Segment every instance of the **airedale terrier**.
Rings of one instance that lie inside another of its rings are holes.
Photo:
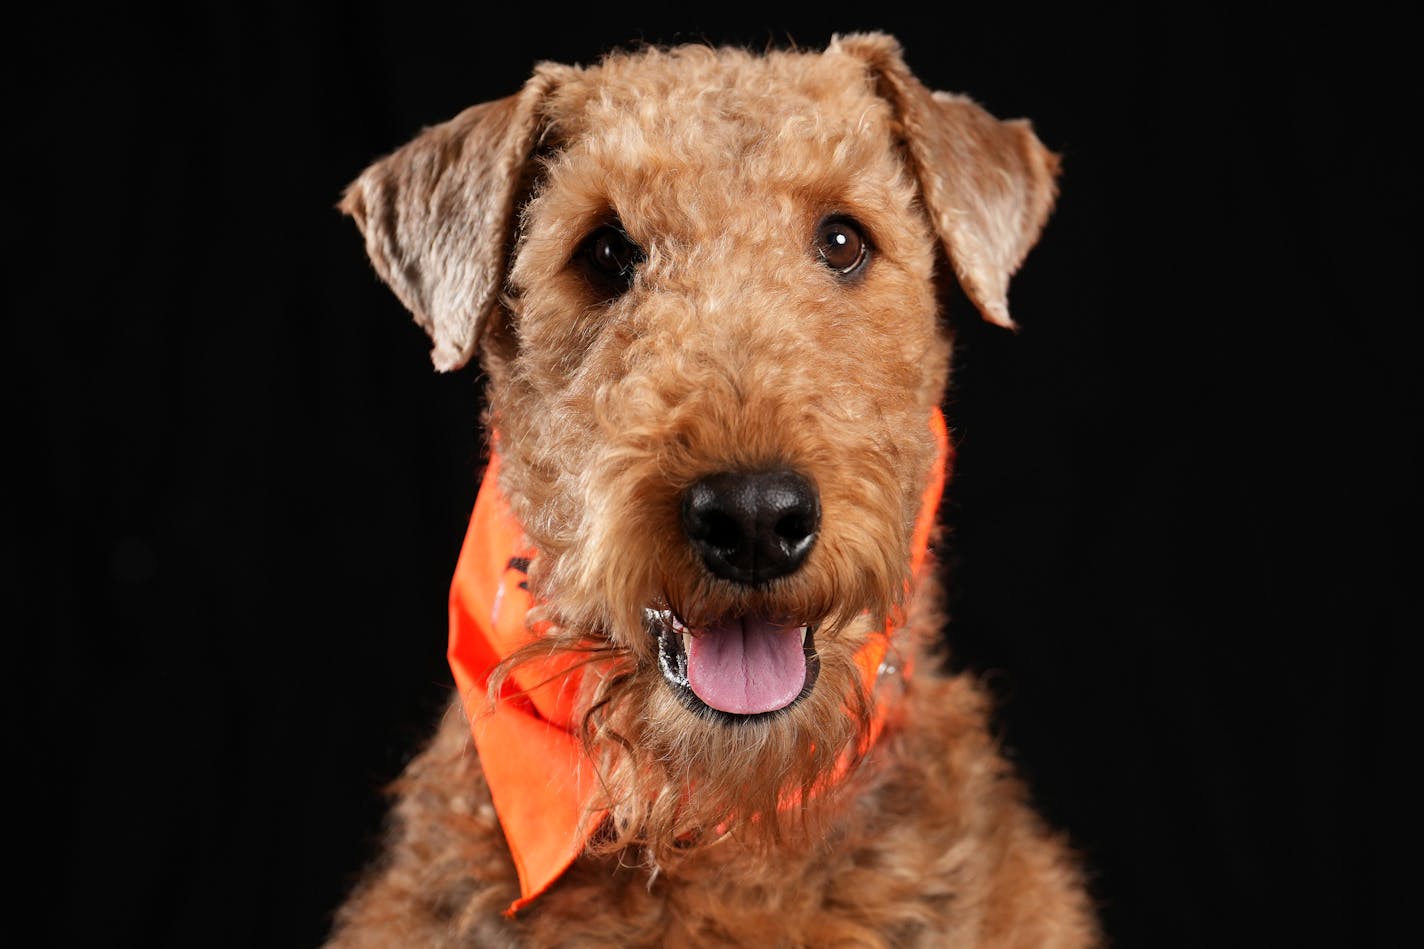
[[[588,69],[544,63],[516,95],[472,107],[368,168],[341,203],[361,228],[376,269],[433,338],[435,366],[453,370],[479,351],[488,384],[490,461],[452,586],[450,658],[459,693],[433,741],[399,780],[388,851],[338,914],[333,946],[1074,946],[1095,944],[1099,933],[1077,865],[1061,839],[1041,825],[986,728],[986,699],[971,679],[938,672],[939,590],[927,552],[950,453],[940,412],[952,351],[935,272],[944,260],[983,317],[1008,328],[1007,286],[1053,206],[1057,161],[1023,121],[1000,122],[967,98],[930,91],[907,70],[895,39],[875,34],[836,37],[824,51],[750,52],[694,46],[614,54]]]

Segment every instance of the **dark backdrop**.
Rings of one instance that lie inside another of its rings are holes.
[[[822,44],[832,32],[879,27],[898,34],[927,85],[970,93],[1001,117],[1026,115],[1065,162],[1061,205],[1012,290],[1017,336],[954,312],[962,346],[949,412],[962,448],[950,499],[954,663],[986,678],[1000,700],[996,726],[1043,810],[1083,850],[1116,945],[1372,944],[1407,894],[1379,868],[1411,806],[1392,778],[1401,751],[1397,636],[1417,588],[1396,564],[1418,473],[1413,453],[1420,389],[1406,330],[1418,316],[1417,151],[1403,143],[1422,112],[1407,30],[1356,5],[1332,21],[1256,20],[1190,3],[1148,14],[1123,4],[1091,11],[902,14],[883,4],[642,13],[626,5],[588,5],[567,18],[535,4],[505,8],[499,29],[473,3],[458,11],[390,3],[318,12],[249,3],[21,15],[7,27],[5,416],[11,444],[5,552],[16,785],[28,798],[9,815],[16,835],[43,841],[21,864],[34,895],[17,909],[65,945],[314,945],[375,842],[383,807],[378,793],[427,733],[446,697],[445,592],[481,464],[477,372],[432,373],[424,337],[372,273],[354,227],[332,210],[343,186],[372,159],[469,104],[514,92],[537,59],[584,62],[628,40]]]

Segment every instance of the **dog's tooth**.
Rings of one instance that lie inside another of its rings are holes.
[[[663,630],[668,630],[681,635],[689,632],[686,626],[680,622],[672,611],[667,609],[656,609],[646,606],[643,611],[646,623]]]
[[[801,627],[802,635],[802,643],[803,647],[806,645],[809,634],[810,629],[809,625]]]
[[[684,654],[690,656],[692,637],[691,633],[684,630],[681,634],[682,642],[684,650]]]

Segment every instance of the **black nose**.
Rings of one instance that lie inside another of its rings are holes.
[[[706,476],[689,487],[683,495],[681,515],[684,531],[709,571],[721,578],[745,584],[758,584],[792,573],[800,567],[815,544],[820,520],[818,493],[806,478],[790,470],[748,473],[726,472]]]

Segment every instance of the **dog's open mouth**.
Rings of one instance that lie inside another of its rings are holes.
[[[815,626],[779,624],[759,615],[732,618],[691,630],[670,610],[647,609],[644,614],[649,631],[658,639],[660,667],[665,678],[682,701],[695,712],[726,715],[738,721],[752,720],[786,710],[811,691],[820,669],[814,645]]]

